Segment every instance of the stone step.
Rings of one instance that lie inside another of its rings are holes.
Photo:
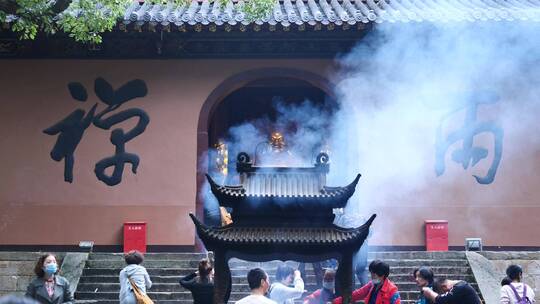
[[[147,293],[152,300],[161,302],[163,300],[188,300],[192,299],[191,293],[187,291],[177,292],[153,292],[151,291]],[[119,292],[82,292],[76,291],[75,298],[79,300],[119,300]]]
[[[391,268],[393,267],[416,266],[420,266],[418,265],[433,267],[440,266],[444,266],[448,267],[449,266],[468,267],[468,261],[465,259],[441,259],[437,260],[425,259],[385,259],[384,262],[388,264]]]
[[[449,276],[460,275],[465,275],[472,274],[472,270],[468,267],[458,267],[436,266],[431,268],[435,275],[441,274],[445,274]],[[390,275],[405,275],[409,274],[412,276],[413,271],[420,266],[424,266],[423,264],[419,264],[415,266],[397,267],[391,267],[390,271]]]
[[[468,263],[466,259],[415,259],[396,258],[392,259],[387,259],[383,260],[391,267],[410,266],[416,266],[420,265],[433,267],[442,266],[453,266],[468,267]],[[283,262],[277,261],[258,263],[248,262],[240,260],[232,260],[228,263],[230,268],[243,269],[250,269],[255,267],[259,267],[270,270],[275,268]],[[286,263],[294,268],[297,268],[299,263],[292,261],[287,261]],[[306,266],[311,268],[311,263],[307,263]],[[368,264],[370,261],[368,259]]]
[[[401,258],[394,256],[391,258],[386,258],[383,260],[391,266],[389,267],[398,266],[418,265],[433,266],[441,265],[450,266],[467,266],[467,260],[458,258],[444,258],[431,259],[427,258],[423,259],[410,259],[409,255],[404,256],[406,257]],[[180,257],[172,254],[168,259],[166,254],[163,256],[158,256],[154,253],[154,259],[145,259],[142,265],[148,268],[187,267],[197,267],[198,263],[200,259],[183,259]],[[229,268],[244,268],[249,269],[257,267],[261,267],[268,269],[276,268],[283,262],[279,261],[273,261],[260,263],[254,262],[249,262],[236,259],[231,259],[229,262]],[[87,263],[87,267],[94,268],[122,268],[126,266],[124,260],[119,256],[114,259],[89,259]],[[298,267],[299,263],[294,261],[287,261],[286,263],[294,268]]]
[[[118,283],[119,279],[118,275],[112,276],[93,275],[89,276],[82,276],[79,283]],[[154,276],[150,275],[151,279],[153,283],[174,283],[178,284],[181,276]],[[238,276],[232,276],[232,282],[239,284],[246,282],[246,274]],[[316,279],[315,275],[311,274],[308,274],[306,279],[305,279],[307,283],[314,283]]]
[[[439,273],[436,275],[443,277],[448,277],[452,279],[453,280],[463,280],[469,282],[473,280],[474,280],[474,276],[471,274],[451,274]],[[412,275],[413,274],[399,275],[393,274],[391,273],[389,277],[391,281],[396,282],[410,282],[415,283],[415,281]]]
[[[44,254],[44,252],[32,252],[4,251],[0,251],[0,261],[30,261],[34,263],[36,263],[40,256]],[[55,256],[57,260],[57,261],[62,260],[65,254],[66,253],[58,253],[52,252]]]
[[[434,259],[438,260],[443,259],[466,259],[465,252],[461,251],[435,251],[431,252],[423,251],[391,251],[387,252],[368,252],[368,259],[372,260],[375,259],[379,259],[383,260],[390,259]]]
[[[204,258],[208,258],[208,254],[204,253],[191,253],[188,252],[184,253],[148,253],[144,254],[144,261],[155,260],[189,260],[198,261]],[[93,253],[89,255],[89,260],[101,260],[124,261],[124,253]]]
[[[196,268],[147,268],[148,273],[152,276],[178,276],[178,277],[187,275],[193,272]],[[440,274],[444,274],[448,276],[461,275],[468,275],[472,273],[469,267],[460,267],[434,266],[432,269],[436,275]],[[118,276],[120,272],[121,268],[85,268],[82,276]],[[423,264],[416,264],[418,265],[408,266],[391,267],[390,271],[392,275],[412,275],[413,270]],[[247,272],[247,269],[232,269],[231,272],[233,276],[245,276]],[[271,277],[275,274],[275,269],[267,271]],[[306,272],[311,273],[310,267],[306,267]]]
[[[196,268],[198,265],[198,261],[194,260],[145,260],[141,265],[147,268]],[[125,267],[126,263],[121,260],[88,260],[86,264],[86,268],[106,268],[121,269]]]
[[[384,261],[389,264],[390,267],[411,266],[421,265],[434,267],[435,266],[457,266],[464,267],[469,265],[466,259],[439,259],[435,260],[429,259],[385,259]],[[141,265],[147,268],[196,268],[198,265],[198,260],[159,260],[145,260]],[[261,266],[266,269],[271,269],[276,268],[282,262],[276,261],[261,263],[256,263],[237,260],[231,260],[228,266],[232,269],[249,269]],[[122,260],[97,260],[93,259],[87,261],[86,267],[91,268],[109,268],[120,269],[126,266],[125,262]],[[288,262],[293,267],[298,267],[298,262]]]
[[[176,292],[157,292],[151,291],[147,293],[151,299],[155,301],[159,301],[160,304],[164,301],[168,301],[172,300],[176,301],[181,300],[192,300],[192,296],[190,292],[186,291]],[[118,300],[119,292],[79,292],[79,290],[76,294],[76,299],[81,300]],[[400,290],[400,296],[402,300],[416,300],[420,294],[418,290],[410,291],[404,291]],[[235,301],[250,294],[247,292],[235,292],[231,294],[230,301]],[[302,298],[308,294],[307,292]]]
[[[103,300],[75,300],[75,304],[120,304],[120,301],[116,300],[105,300],[101,299]],[[159,303],[155,300],[154,303],[159,304],[193,304],[193,299],[185,299],[183,300],[160,300]],[[232,301],[229,301],[228,304],[233,304],[236,302]],[[294,304],[302,304],[302,302],[297,302]]]
[[[120,289],[120,283],[84,283],[79,285],[77,290],[81,292],[118,292]],[[180,284],[176,283],[160,283],[156,284],[153,284],[151,290],[153,292],[180,292],[186,290]],[[250,292],[249,286],[243,282],[241,283],[236,283],[232,284],[232,292]],[[317,286],[313,283],[307,283],[304,288],[309,291],[313,291],[317,289]]]
[[[117,275],[112,276],[94,275],[88,276],[82,276],[80,282],[83,283],[118,283],[119,279]],[[181,276],[177,275],[169,276],[151,276],[152,283],[178,283]],[[452,279],[468,281],[469,282],[473,280],[474,278],[472,274],[457,274],[437,273],[438,276],[451,277]],[[414,279],[411,274],[390,274],[390,280],[398,282],[414,282]],[[233,283],[243,283],[246,279],[246,275],[242,275],[238,276],[232,276]],[[308,272],[307,276],[304,278],[306,282],[310,283],[315,281],[316,278],[315,275]]]
[[[161,302],[163,300],[191,300],[192,298],[191,292],[187,291],[175,292],[157,292],[149,291],[148,294],[152,300]],[[81,292],[77,291],[75,297],[79,300],[118,300],[119,296],[119,292]],[[231,300],[235,301],[250,294],[248,292],[239,292],[231,294]]]
[[[118,283],[119,280],[118,275],[111,276],[95,275],[88,276],[82,276],[79,283]],[[177,275],[171,276],[151,276],[151,279],[154,284],[163,283],[173,283],[178,284],[181,276]],[[457,275],[442,273],[438,273],[439,276],[451,277],[453,279],[466,281],[470,282],[474,280],[473,274]],[[413,279],[412,274],[405,274],[401,275],[391,274],[390,277],[391,280],[397,282],[414,282]],[[240,284],[245,283],[246,279],[245,274],[240,276],[233,276],[232,279],[233,284]],[[305,279],[306,283],[315,283],[316,277],[312,274],[308,274]]]
[[[119,300],[107,299],[101,299],[97,300],[75,300],[75,304],[119,304]],[[160,300],[158,304],[193,304],[193,300],[191,299],[186,299],[182,300]],[[228,303],[234,304],[234,302],[230,302]]]
[[[412,304],[419,296],[418,288],[412,277],[413,270],[420,266],[430,266],[436,275],[468,281],[477,289],[473,276],[465,256],[464,252],[451,252],[373,252],[369,254],[369,260],[380,259],[388,263],[391,268],[390,279],[398,285],[403,303]],[[195,271],[200,259],[206,257],[206,254],[188,253],[151,253],[144,256],[145,260],[142,265],[146,267],[152,279],[154,284],[149,293],[150,297],[162,304],[177,304],[192,303],[192,295],[178,284],[179,278]],[[99,253],[90,255],[76,294],[76,298],[90,303],[109,304],[118,304],[118,293],[119,289],[118,276],[121,269],[126,266],[122,254]],[[249,262],[237,259],[232,259],[228,262],[231,269],[233,285],[230,303],[249,294],[249,289],[246,283],[246,274],[249,269],[256,267],[260,267],[268,271],[272,281],[277,266],[283,262],[279,261],[260,262]],[[316,289],[315,278],[311,264],[307,263],[306,268],[306,289],[312,291]],[[286,262],[294,268],[298,268],[298,262],[288,261]]]
[[[178,278],[192,273],[197,269],[194,268],[145,268],[151,277],[156,276],[177,276]],[[102,268],[85,268],[83,272],[83,277],[88,276],[114,276],[118,277],[121,269]],[[247,275],[248,269],[231,269],[231,275],[244,277]],[[275,269],[271,269],[266,272],[272,277],[275,275]],[[306,269],[307,275],[313,275],[313,270],[311,269]]]
[[[78,304],[119,304],[119,300],[76,300],[75,303]],[[191,299],[186,299],[184,300],[161,300],[160,299],[159,304],[193,304],[193,300]],[[401,303],[404,304],[411,304],[415,303],[415,300],[403,300],[402,298]],[[302,301],[295,301],[295,304],[302,304]],[[232,301],[229,301],[228,304],[233,304],[236,302]],[[358,302],[358,304],[364,304],[363,300]]]
[[[196,268],[146,268],[146,269],[150,276],[180,276],[187,275],[193,272]],[[118,277],[118,276],[122,268],[85,268],[83,272],[83,277],[88,276],[114,276]]]
[[[465,259],[465,252],[461,251],[436,251],[432,252],[422,251],[389,251],[387,252],[369,252],[368,257],[370,260],[377,259]],[[144,256],[146,260],[199,260],[213,255],[211,252],[207,253],[196,253],[182,252],[180,253],[146,253]],[[0,260],[36,260],[40,253],[4,252],[0,252]],[[117,260],[124,261],[124,253],[91,253],[89,257],[90,260]],[[487,254],[497,254],[488,252]]]
[[[197,268],[200,259],[185,260],[187,259],[159,259],[149,260],[145,259],[141,265],[147,268]],[[236,259],[231,259],[228,264],[230,268],[245,269],[249,269],[257,267],[263,267],[266,269],[274,269],[284,262],[279,261],[261,262],[249,262]],[[91,268],[108,268],[121,269],[126,266],[126,265],[123,259],[91,259],[87,261],[86,267]],[[299,262],[288,261],[285,263],[291,266],[291,267],[296,268],[299,266]],[[311,263],[309,263],[305,266],[310,267]]]
[[[76,300],[75,303],[78,304],[119,304],[119,300]],[[193,300],[191,299],[186,299],[184,300],[161,300],[160,299],[159,304],[193,304]],[[411,304],[415,302],[412,300],[403,300],[405,301],[401,301],[401,303],[406,304]],[[302,300],[297,300],[296,299],[295,304],[303,304]],[[233,304],[236,302],[234,301],[229,301],[228,304]],[[364,304],[364,302],[359,300],[358,304]]]
[[[81,283],[78,287],[78,291],[83,292],[116,292],[120,290],[120,286],[119,283]],[[178,292],[186,290],[177,283],[156,283],[152,285],[151,292]],[[415,282],[399,281],[394,281],[398,287],[400,291],[417,291],[418,288]],[[238,283],[233,283],[232,288],[232,292],[250,292],[249,288],[246,282],[240,282]],[[305,284],[305,289],[311,292],[318,288],[315,282],[309,282]],[[477,284],[473,282],[470,284],[477,290]]]

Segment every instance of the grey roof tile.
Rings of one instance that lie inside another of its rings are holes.
[[[373,22],[377,23],[388,22],[470,22],[491,20],[496,21],[529,21],[540,22],[540,0],[301,0],[276,0],[275,6],[271,14],[264,18],[252,21],[258,25],[268,24],[287,27],[293,24],[300,26],[305,25],[315,26],[318,31],[321,25],[350,25]],[[166,5],[154,4],[150,1],[142,3],[135,1],[127,7],[121,21],[122,25],[133,24],[137,30],[141,30],[141,26],[148,23],[154,25],[160,24],[165,25],[172,23],[179,27],[185,25],[249,25],[250,21],[242,10],[243,0],[235,1],[230,0],[223,6],[219,0],[201,0],[192,2],[188,5],[179,6],[171,3]],[[10,15],[5,20],[9,23],[14,22],[17,17]]]
[[[354,239],[360,236],[363,230],[359,228],[353,229],[343,229],[334,227],[322,228],[290,227],[291,228],[275,227],[231,227],[223,229],[209,228],[205,232],[212,238],[231,243],[331,243],[339,243]]]

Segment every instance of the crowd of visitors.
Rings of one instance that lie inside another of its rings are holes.
[[[284,263],[277,267],[275,278],[276,282],[271,284],[268,276],[265,271],[259,268],[253,269],[249,272],[247,278],[251,294],[236,303],[241,304],[261,303],[266,304],[290,304],[304,296],[303,304],[325,304],[329,303],[342,304],[342,297],[336,295],[335,281],[336,275],[333,269],[325,270],[321,288],[308,295],[304,289],[304,282],[299,271]],[[419,294],[415,304],[478,304],[482,303],[475,289],[467,282],[460,280],[452,280],[442,276],[435,278],[434,272],[428,267],[421,267],[413,270],[413,277],[419,289]],[[367,304],[378,304],[382,303],[401,304],[401,299],[397,286],[389,279],[390,269],[388,264],[380,260],[375,260],[370,263],[368,268],[371,280],[352,293],[352,302],[363,301]],[[502,281],[500,304],[519,304],[534,303],[535,294],[532,288],[522,282],[523,274],[521,267],[517,265],[510,265],[506,271],[507,276]],[[181,279],[180,284],[193,292],[194,303],[212,303],[213,278],[213,272],[208,260],[204,259],[199,263],[199,271]]]
[[[304,289],[305,285],[299,271],[282,262],[276,269],[275,283],[271,284],[268,274],[261,268],[251,269],[246,276],[251,293],[237,302],[239,304],[291,304],[303,298],[303,304],[341,304],[343,299],[336,295],[336,272],[332,269],[326,269],[323,276],[322,287],[310,294]],[[25,297],[19,297],[12,295],[0,298],[0,304],[50,304],[73,303],[74,299],[67,279],[59,275],[59,268],[56,258],[53,254],[44,254],[38,259],[34,271],[36,276],[28,285]],[[421,267],[413,271],[413,277],[419,289],[419,294],[415,304],[482,304],[476,290],[466,281],[449,279],[443,276],[436,276],[429,267]],[[389,278],[390,266],[382,260],[375,260],[370,263],[368,268],[371,280],[352,293],[352,302],[362,301],[366,304],[400,304],[401,300],[398,288]],[[127,266],[121,270],[119,277],[120,285],[119,304],[131,304],[152,303],[145,292],[153,285],[146,269],[140,265],[145,258],[139,251],[131,251],[124,256]],[[192,293],[195,304],[213,304],[214,279],[214,271],[209,259],[204,259],[199,262],[197,271],[180,279],[180,284]],[[518,265],[510,265],[506,270],[506,277],[501,281],[500,296],[500,304],[520,304],[535,303],[535,294],[533,289],[523,282],[523,269]],[[141,295],[148,298],[148,300],[141,299]]]

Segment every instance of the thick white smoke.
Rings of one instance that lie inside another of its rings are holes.
[[[497,181],[500,174],[496,174],[493,184],[482,185],[477,183],[473,175],[485,177],[494,159],[495,136],[489,130],[473,137],[473,146],[487,149],[487,156],[473,166],[470,158],[467,171],[452,159],[452,153],[462,148],[463,140],[452,143],[444,153],[445,172],[438,178],[435,170],[437,131],[442,131],[439,139],[443,141],[447,134],[463,127],[471,103],[480,102],[474,122],[485,122],[502,130],[502,157],[498,169],[510,166],[515,170],[532,171],[528,163],[516,161],[533,158],[540,149],[540,136],[536,135],[537,121],[540,111],[540,25],[524,23],[484,23],[431,24],[427,23],[377,25],[375,29],[360,41],[353,50],[337,59],[338,72],[333,76],[340,110],[331,117],[308,102],[298,107],[282,104],[278,106],[278,125],[285,125],[293,120],[299,127],[286,136],[294,155],[302,155],[303,166],[311,164],[311,147],[321,143],[330,147],[331,167],[328,183],[332,185],[344,185],[352,181],[357,172],[363,174],[355,195],[350,201],[348,212],[368,215],[368,210],[398,202],[408,205],[415,205],[416,195],[435,183],[442,190],[465,184],[471,192],[459,194],[468,201],[490,201],[490,189]],[[256,144],[267,139],[268,134],[262,134],[256,124],[270,122],[264,119],[231,128],[228,144],[239,150],[251,152]],[[330,119],[331,135],[328,139],[323,130]],[[425,201],[436,200],[436,197],[424,197]]]
[[[377,28],[358,44],[352,52],[339,59],[342,68],[337,77],[337,90],[342,110],[336,120],[332,148],[339,153],[347,150],[348,157],[333,157],[334,172],[350,171],[353,163],[364,175],[360,201],[370,206],[414,198],[411,194],[425,186],[426,180],[433,180],[435,173],[435,150],[437,127],[449,131],[461,128],[465,117],[466,109],[462,107],[469,101],[481,101],[486,92],[499,97],[495,103],[478,105],[477,121],[491,121],[504,130],[503,145],[503,159],[513,150],[504,144],[509,136],[526,136],[524,143],[536,142],[528,149],[538,149],[538,137],[529,132],[535,128],[540,101],[539,96],[540,31],[538,26],[516,23],[466,23],[454,25],[440,24],[383,25]],[[493,136],[487,133],[478,135],[474,144],[488,148],[490,155],[465,172],[456,170],[452,172],[451,167],[460,166],[446,157],[446,175],[458,174],[460,179],[474,175],[484,176],[493,158]],[[460,108],[450,119],[443,121],[443,117]],[[448,155],[460,146],[451,146]]]
[[[272,121],[269,117],[265,117],[229,128],[229,136],[225,141],[229,147],[234,147],[234,150],[245,152],[254,157],[257,166],[309,166],[313,165],[316,155],[328,139],[329,132],[325,130],[332,119],[330,114],[323,105],[316,105],[308,99],[299,104],[288,104],[276,96],[273,100],[273,106],[276,112],[276,119]],[[274,131],[282,133],[285,144],[286,155],[279,156],[275,153],[265,154],[270,135]],[[276,162],[276,154],[279,158],[279,162]]]

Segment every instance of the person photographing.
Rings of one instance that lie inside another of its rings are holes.
[[[291,267],[284,263],[279,265],[276,271],[276,282],[271,285],[269,292],[270,299],[274,300],[277,304],[293,304],[295,299],[300,299],[304,291],[304,282],[302,278],[299,270],[295,270]]]

